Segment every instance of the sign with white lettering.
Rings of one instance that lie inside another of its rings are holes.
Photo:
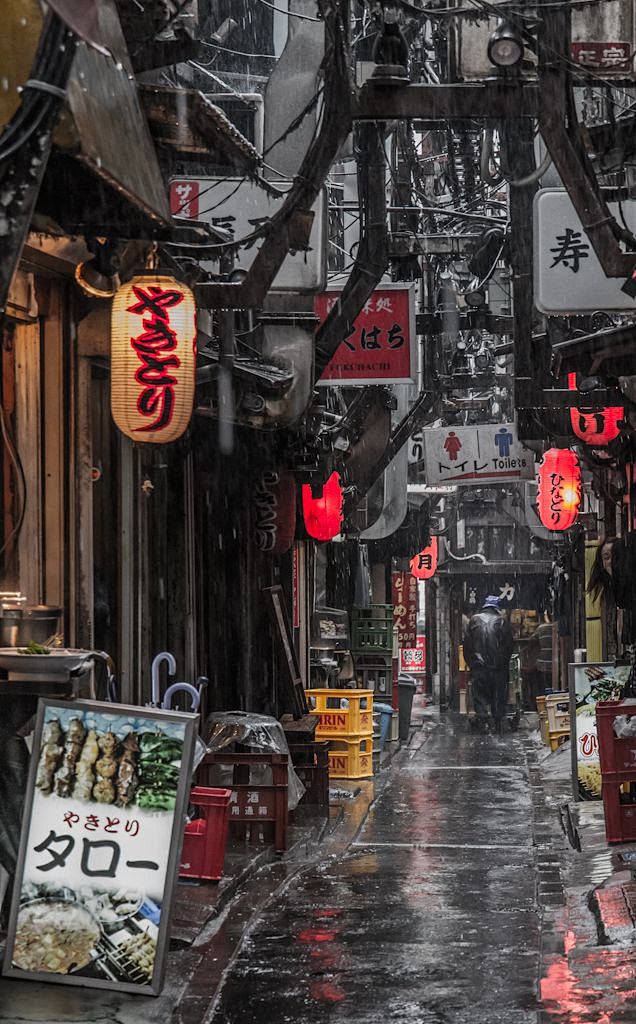
[[[323,385],[354,385],[410,383],[416,381],[417,369],[414,286],[410,284],[383,284],[373,292],[356,319],[350,332],[341,342],[317,383]],[[322,323],[340,298],[340,291],[330,289],[315,298],[315,311]]]
[[[257,184],[247,179],[231,178],[199,177],[173,179],[170,184],[170,202],[172,214],[176,221],[191,220],[224,227],[230,234],[230,241],[237,241],[252,235],[255,230],[265,224],[281,209],[287,191],[292,187],[292,181],[276,181],[276,188],[282,192],[280,197],[271,195]],[[322,189],[313,206],[314,218],[307,251],[288,254],[274,280],[271,290],[313,293],[321,290],[326,283],[327,271],[326,248],[326,225],[327,217],[326,190]],[[251,244],[236,250],[234,270],[249,270],[263,241],[262,235]],[[201,268],[218,273],[218,261],[209,257],[200,261]]]
[[[170,908],[178,868],[190,782],[196,716],[94,702],[40,701],[36,727],[3,971],[13,977],[157,995],[161,987],[168,945]]]
[[[540,311],[546,314],[571,314],[591,312],[598,310],[619,311],[636,309],[636,301],[621,290],[624,280],[606,277],[565,189],[539,189],[534,200],[534,282],[535,304]],[[636,201],[627,200],[622,203],[622,214],[629,229],[636,230]],[[620,221],[621,213],[616,203],[609,203],[609,209]]]
[[[424,433],[426,476],[427,484],[450,483],[458,485],[471,485],[532,478],[534,474],[534,455],[519,442],[515,423],[461,427],[425,429]]]

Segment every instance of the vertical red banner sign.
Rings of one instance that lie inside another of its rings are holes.
[[[417,625],[417,580],[408,572],[392,572],[392,594],[394,625],[397,631],[399,648],[412,648],[416,647]]]

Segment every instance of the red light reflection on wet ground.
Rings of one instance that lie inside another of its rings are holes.
[[[611,1024],[630,1019],[624,1015],[631,1007],[636,1021],[636,990],[634,986],[634,968],[632,954],[629,949],[598,947],[591,949],[579,946],[577,951],[575,932],[570,930],[564,936],[565,955],[547,958],[547,970],[540,984],[540,998],[544,1013],[541,1019],[552,1024]],[[621,988],[621,983],[627,983],[633,987]]]
[[[298,938],[300,942],[308,943],[315,942],[321,943],[326,942],[333,942],[337,936],[337,932],[332,930],[323,930],[316,928],[308,928],[298,932]]]
[[[310,997],[318,1002],[335,1003],[343,1001],[347,995],[338,982],[338,968],[342,969],[344,951],[337,941],[340,932],[338,928],[321,926],[321,922],[331,922],[342,914],[342,909],[326,908],[312,912],[317,924],[298,931],[297,939],[300,943],[317,946],[309,951],[309,955],[312,960],[312,976],[308,980],[308,992]]]

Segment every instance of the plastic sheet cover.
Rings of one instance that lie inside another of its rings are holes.
[[[294,810],[305,792],[305,788],[300,780],[293,767],[286,738],[281,724],[274,717],[238,711],[214,712],[206,719],[204,730],[209,753],[220,752],[235,743],[240,743],[253,752],[279,753],[288,755],[288,809]],[[256,785],[271,785],[272,781],[271,769],[265,766],[255,766],[251,771],[251,781]],[[218,784],[231,788],[232,767],[215,766],[219,776]]]

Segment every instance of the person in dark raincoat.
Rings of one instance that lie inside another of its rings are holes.
[[[489,710],[492,714],[496,731],[502,732],[508,697],[509,665],[513,647],[512,629],[508,620],[499,610],[500,600],[495,596],[488,596],[481,610],[471,617],[464,636],[464,658],[471,671],[472,689],[477,728],[487,731]]]

